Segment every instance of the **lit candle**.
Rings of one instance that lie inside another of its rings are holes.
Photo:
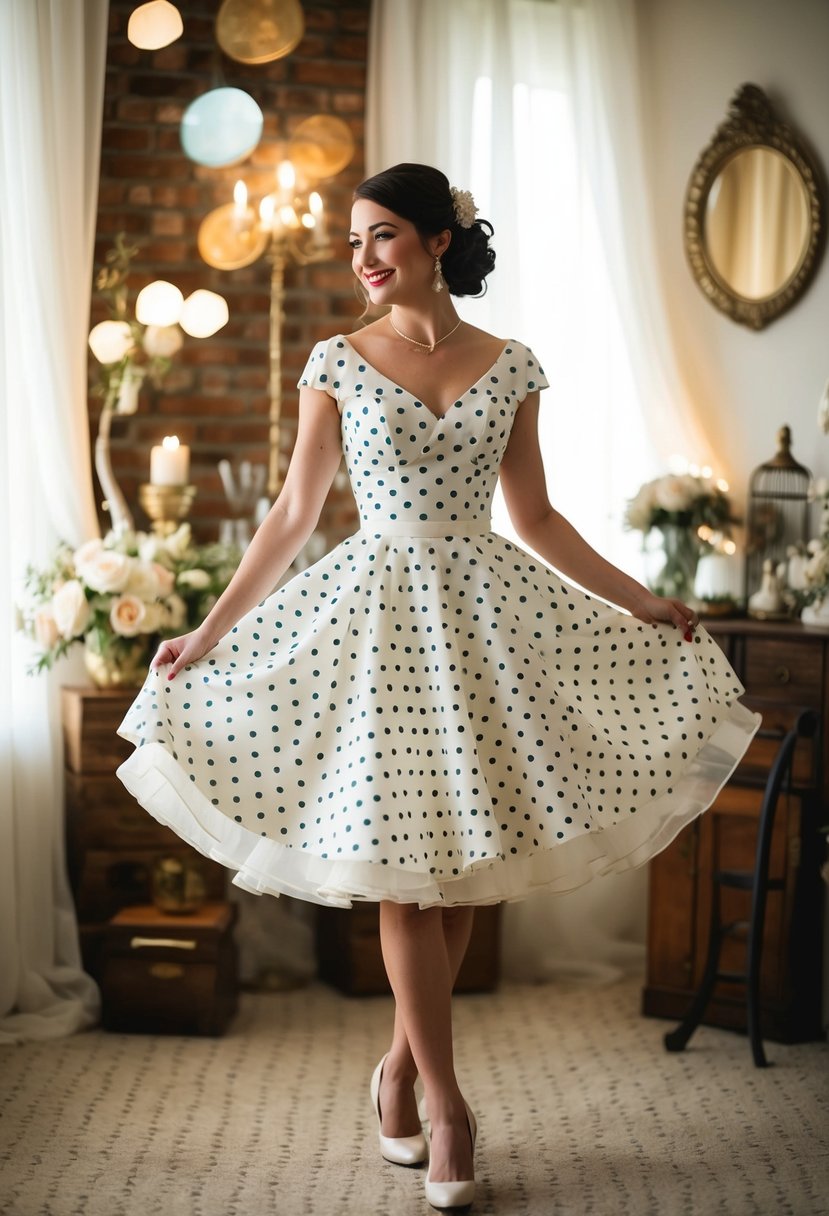
[[[163,486],[184,485],[188,484],[190,452],[189,446],[180,444],[177,436],[167,436],[162,440],[162,444],[153,446],[151,450],[150,475],[151,484]]]
[[[290,160],[285,160],[280,163],[277,169],[277,177],[279,188],[279,203],[283,205],[292,203],[296,181],[296,173],[293,165]]]
[[[242,228],[246,220],[247,212],[248,194],[246,185],[243,180],[238,180],[235,184],[233,192],[233,197],[234,203],[233,212],[234,224],[237,230]]]
[[[326,236],[325,221],[323,211],[323,201],[318,192],[314,191],[309,195],[309,209],[314,222],[313,226],[314,232],[313,243],[318,246],[324,245]]]
[[[275,197],[271,194],[263,197],[259,206],[260,223],[263,230],[269,233],[273,232],[274,228],[275,208]]]

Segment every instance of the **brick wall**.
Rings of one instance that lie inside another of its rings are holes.
[[[353,161],[340,175],[322,184],[336,260],[312,267],[290,266],[287,272],[283,356],[282,475],[296,432],[297,395],[295,384],[313,342],[339,330],[349,332],[359,314],[345,237],[353,188],[362,179],[365,70],[370,0],[305,0],[306,36],[289,56],[262,66],[243,66],[223,55],[214,39],[214,22],[221,0],[177,0],[185,24],[182,39],[157,52],[140,51],[128,42],[125,31],[134,0],[111,0],[95,261],[99,266],[116,233],[125,230],[140,248],[130,279],[130,309],[140,288],[155,278],[168,278],[187,294],[199,286],[217,291],[228,300],[231,321],[211,339],[187,338],[161,390],[143,389],[137,414],[114,420],[112,445],[114,470],[140,526],[147,526],[137,498],[138,485],[149,478],[149,447],[171,432],[191,446],[191,479],[199,490],[190,519],[198,540],[216,539],[219,520],[227,513],[216,464],[223,456],[268,464],[268,355],[269,269],[266,259],[231,273],[212,269],[198,256],[197,233],[202,218],[215,207],[231,200],[234,181],[245,177],[255,198],[271,187],[274,167],[285,155],[285,143],[299,122],[315,113],[333,113],[348,123],[357,145]],[[179,136],[180,117],[190,101],[220,83],[245,89],[257,100],[266,117],[261,143],[244,165],[215,170],[196,165],[182,153]],[[338,477],[320,524],[333,543],[357,526],[351,493]],[[91,440],[96,432],[100,401],[90,397]],[[91,325],[107,315],[102,302],[93,298]]]

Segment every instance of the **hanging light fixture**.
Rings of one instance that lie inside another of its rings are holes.
[[[106,365],[120,362],[135,345],[130,325],[126,321],[104,320],[94,326],[89,335],[88,342],[93,355],[101,364]]]
[[[142,289],[137,298],[135,309],[137,320],[142,324],[162,327],[176,324],[181,316],[183,301],[183,295],[175,285],[163,280],[156,280]]]
[[[228,306],[224,298],[217,293],[204,289],[197,289],[183,303],[179,324],[186,333],[195,338],[207,338],[214,334],[226,324],[229,318]]]
[[[341,119],[331,115],[318,114],[305,119],[296,128],[289,143],[289,158],[307,179],[316,180],[334,176],[350,163],[355,149],[353,137],[349,128]]]
[[[242,63],[256,65],[266,63],[289,54],[301,40],[304,32],[304,16],[299,0],[224,0],[216,19],[216,38],[221,49],[230,57]]]
[[[168,45],[180,37],[183,31],[183,23],[178,8],[167,0],[150,0],[134,10],[129,19],[127,32],[128,40],[140,49],[156,50]]]
[[[263,114],[258,104],[249,94],[238,88],[222,87],[213,89],[197,98],[187,107],[181,120],[180,135],[182,146],[187,156],[197,163],[213,168],[234,164],[244,159],[255,149],[261,137],[263,126]]]

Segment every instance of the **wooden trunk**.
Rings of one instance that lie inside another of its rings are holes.
[[[237,1008],[238,978],[237,958],[232,929],[236,918],[236,905],[219,903],[204,905],[196,914],[168,916],[150,904],[121,909],[111,920],[105,931],[101,972],[102,1022],[106,1030],[125,1032],[221,1035]]]

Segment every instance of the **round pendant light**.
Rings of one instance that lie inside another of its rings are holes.
[[[289,158],[308,179],[316,180],[333,176],[341,171],[351,160],[354,154],[354,142],[350,129],[341,119],[328,115],[318,114],[302,121],[292,135],[289,146]]]
[[[182,18],[176,6],[167,0],[152,0],[135,8],[128,21],[127,35],[130,42],[141,49],[154,50],[167,46],[181,36],[183,29]]]
[[[197,98],[187,107],[182,118],[180,132],[181,142],[186,155],[195,162],[213,168],[234,164],[246,158],[259,143],[263,126],[263,114],[257,102],[247,93],[237,88],[222,87],[211,90]]]
[[[164,327],[176,324],[180,317],[183,304],[183,297],[181,291],[175,285],[163,280],[155,280],[145,287],[138,294],[135,307],[136,317],[140,324]]]
[[[216,38],[220,48],[230,57],[245,64],[263,64],[287,55],[297,46],[304,32],[304,16],[299,0],[224,0],[216,19]]]
[[[204,289],[196,289],[184,302],[179,323],[184,331],[191,336],[198,338],[210,337],[225,325],[229,318],[228,304],[220,294]]]

